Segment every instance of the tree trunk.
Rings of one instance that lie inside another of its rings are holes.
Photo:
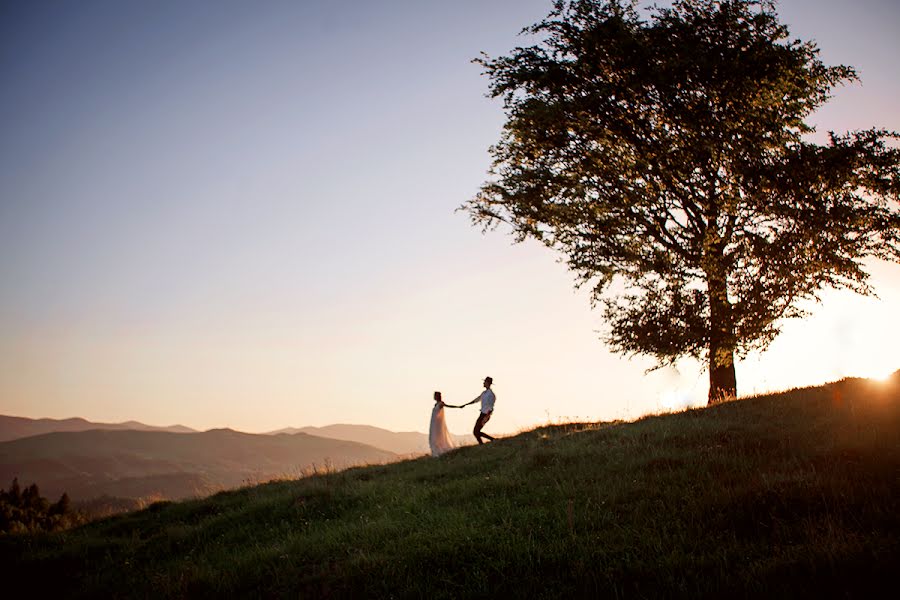
[[[709,371],[710,381],[708,399],[708,405],[712,405],[732,399],[736,397],[736,374],[734,364],[734,352],[732,348],[722,346],[716,347],[711,343],[710,348],[710,360]]]
[[[710,309],[709,373],[710,381],[708,400],[708,405],[712,405],[732,399],[736,397],[736,377],[734,361],[735,340],[734,336],[731,305],[727,296],[727,288],[724,278],[718,277],[709,277],[708,282]]]

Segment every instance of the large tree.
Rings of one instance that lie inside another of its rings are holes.
[[[816,298],[823,288],[844,288],[871,294],[864,259],[900,260],[900,160],[895,133],[877,129],[830,135],[827,144],[814,144],[807,119],[837,85],[857,79],[852,67],[823,65],[815,43],[792,40],[770,1],[682,0],[642,15],[635,2],[580,0],[557,3],[547,18],[524,31],[536,38],[533,46],[515,48],[508,56],[479,59],[491,81],[490,94],[503,99],[507,118],[501,140],[490,150],[495,160],[490,179],[465,207],[476,224],[488,229],[506,222],[520,241],[531,237],[562,253],[581,284],[590,283],[609,326],[606,339],[615,351],[653,356],[661,366],[688,355],[705,361],[709,369],[711,403],[736,395],[735,357],[764,348],[777,335],[781,320],[802,315],[802,301]]]

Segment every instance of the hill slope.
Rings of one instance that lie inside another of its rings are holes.
[[[854,380],[628,423],[579,424],[542,428],[485,446],[462,448],[446,455],[251,487],[198,501],[158,505],[59,535],[0,538],[0,561],[39,591],[70,596],[193,597],[199,596],[512,597],[874,597],[894,584],[900,543],[900,381],[889,386]]]
[[[34,419],[4,415],[0,415],[0,442],[53,432],[85,431],[98,429],[103,430],[165,431],[183,433],[193,432],[196,430],[180,425],[161,427],[151,426],[135,421],[130,421],[122,423],[94,423],[81,418],[57,419]]]
[[[16,476],[23,485],[36,481],[45,495],[55,498],[66,491],[74,501],[104,495],[127,498],[153,497],[174,499],[206,495],[213,492],[275,477],[298,476],[313,464],[323,468],[385,462],[396,457],[393,453],[361,444],[306,435],[256,435],[221,429],[197,433],[177,433],[150,431],[112,431],[99,430],[51,433],[0,443],[0,481],[4,487]]]

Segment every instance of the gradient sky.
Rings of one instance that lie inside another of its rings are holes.
[[[68,417],[266,431],[288,426],[365,423],[396,430],[427,430],[433,390],[440,389],[449,403],[473,399],[485,374],[494,376],[498,407],[488,430],[510,432],[555,420],[628,418],[705,401],[707,378],[694,363],[645,374],[652,361],[611,355],[597,337],[604,324],[555,255],[533,243],[514,245],[503,230],[483,236],[456,207],[474,195],[485,176],[504,119],[500,103],[484,98],[488,82],[470,61],[483,50],[494,57],[528,41],[515,34],[548,13],[550,0],[362,1],[324,2],[10,2],[0,4],[0,413],[32,417]],[[789,322],[769,351],[737,364],[741,394],[813,384],[850,375],[879,375],[900,367],[893,345],[900,336],[900,267],[881,263],[871,265],[879,299],[827,292],[809,320]],[[892,0],[785,0],[779,10],[795,36],[818,41],[825,63],[854,65],[863,82],[843,89],[812,119],[821,132],[878,126],[899,130],[900,7]],[[469,431],[477,408],[447,414],[451,431]]]

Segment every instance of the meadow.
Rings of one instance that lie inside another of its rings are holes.
[[[364,467],[247,487],[201,500],[157,503],[140,512],[117,516],[58,534],[12,535],[0,538],[0,564],[36,592],[74,597],[548,597],[658,598],[663,597],[875,597],[894,587],[900,556],[900,371],[888,383],[854,379],[630,422],[564,424],[542,427],[480,447],[463,447],[439,458],[424,457],[393,464]]]

